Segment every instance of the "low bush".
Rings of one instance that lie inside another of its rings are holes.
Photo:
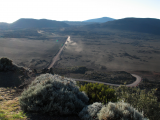
[[[48,113],[51,115],[64,115],[77,114],[88,104],[88,100],[89,100],[87,96],[84,92],[80,92],[78,86],[77,88],[76,83],[74,80],[56,75],[46,74],[42,74],[34,80],[31,84],[28,89],[24,90],[19,99],[21,108],[22,110],[30,112]]]
[[[99,120],[148,120],[142,116],[144,115],[143,114],[139,112],[132,107],[127,103],[124,103],[123,101],[121,102],[114,103],[110,102],[109,101],[108,105],[102,107],[102,108],[97,115],[98,115]]]
[[[110,101],[115,102],[117,101],[117,98],[115,94],[115,90],[111,88],[110,87],[103,84],[93,83],[90,83],[86,84],[83,86],[82,84],[80,88],[81,91],[85,91],[89,98],[89,103],[91,104],[95,102],[100,102],[105,104]]]
[[[101,103],[95,102],[97,103],[94,103],[90,105],[89,105],[84,108],[83,109],[79,114],[79,117],[83,120],[98,120],[97,114],[101,109],[103,105]]]

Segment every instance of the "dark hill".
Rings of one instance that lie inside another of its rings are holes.
[[[53,20],[41,19],[40,20],[34,19],[20,19],[18,20],[10,25],[12,26],[10,27],[19,28],[54,28],[63,27],[67,27],[70,26],[66,24],[66,23],[58,21]]]
[[[0,22],[0,29],[4,29],[8,28],[9,24],[8,23]]]
[[[69,25],[63,22],[53,20],[41,19],[40,20],[34,19],[27,19],[21,18],[23,19],[20,19],[14,22],[7,27],[13,29],[21,28],[19,29],[34,28],[57,28],[64,27],[68,27]],[[0,26],[1,29],[3,27],[4,29],[6,25],[5,24],[3,24],[1,25]]]
[[[125,19],[121,19],[113,21],[105,22],[107,23],[97,24],[87,25],[86,27],[91,29],[96,28],[101,28],[121,30],[131,31],[138,32],[149,33],[153,34],[160,35],[160,21],[159,19],[149,18],[123,18]]]

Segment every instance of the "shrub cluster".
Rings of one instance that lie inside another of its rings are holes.
[[[110,102],[105,106],[102,107],[102,108],[97,115],[98,115],[99,120],[147,120],[143,117],[143,113],[141,113],[136,110],[127,103],[124,103],[123,101],[121,102],[114,103]]]
[[[145,90],[141,90],[138,88],[130,88],[125,86],[121,86],[117,88],[115,88],[116,92],[116,95],[119,100],[124,100],[124,102],[126,102],[132,105],[132,106],[140,111],[143,111],[144,113],[144,117],[148,117],[151,120],[158,120],[160,117],[160,103],[157,102],[157,97],[155,95],[156,89],[152,89],[152,90],[148,92]]]
[[[121,102],[114,103],[110,102],[108,104],[104,105],[100,104],[102,103],[97,103],[97,102],[87,106],[79,113],[79,117],[83,120],[146,120],[148,119],[144,118],[143,113],[138,112],[135,108],[131,107],[130,104],[126,103],[123,102],[125,101],[121,101]]]
[[[115,94],[115,90],[111,88],[110,87],[103,84],[93,83],[87,83],[89,84],[85,84],[84,86],[81,85],[80,89],[81,91],[85,91],[89,98],[89,103],[91,104],[95,102],[100,102],[105,104],[110,101],[115,102],[117,101],[117,98]]]
[[[79,89],[80,88],[76,86],[76,82],[75,81],[68,78],[63,77],[56,75],[46,74],[42,74],[33,81],[27,90],[24,90],[19,99],[21,108],[22,110],[32,112],[48,113],[51,115],[62,115],[77,114],[85,107],[89,100],[87,96],[84,92],[80,92]]]
[[[101,84],[93,83],[85,84],[79,88],[74,80],[56,75],[46,74],[42,74],[34,80],[31,84],[28,89],[24,90],[24,91],[19,99],[22,110],[31,112],[48,113],[52,115],[63,115],[78,114],[82,120],[145,120],[144,116],[145,117],[151,120],[158,120],[160,117],[160,105],[157,101],[157,99],[154,94],[156,90],[154,89],[149,92],[144,91],[146,90],[141,90],[137,88],[129,88],[125,86],[115,87],[111,87]],[[143,111],[143,114],[137,111]],[[88,102],[91,104],[87,106]],[[111,103],[115,101],[117,103]]]
[[[94,103],[83,108],[83,110],[79,113],[79,117],[83,120],[98,120],[97,114],[101,109],[103,105],[101,104],[103,103],[94,102],[96,103]]]

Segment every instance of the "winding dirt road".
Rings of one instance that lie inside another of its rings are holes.
[[[137,75],[133,74],[130,74],[135,77],[136,77],[136,81],[131,84],[125,85],[128,87],[134,87],[138,86],[141,81],[141,77]],[[76,81],[82,81],[89,82],[98,83],[102,83],[106,85],[117,86],[121,86],[118,84],[114,84],[108,83],[97,81],[91,80],[77,79],[71,78],[74,79]]]
[[[66,46],[69,40],[70,42],[70,37],[69,35],[65,43],[61,48],[57,54],[52,60],[51,64],[49,65],[48,69],[52,68],[58,59],[65,46],[65,44]],[[136,81],[131,84],[128,84],[125,86],[130,87],[134,87],[138,86],[142,79],[141,77],[135,74],[130,74],[135,77],[136,77]],[[74,79],[76,81],[83,81],[97,83],[102,83],[106,85],[119,86],[121,85],[117,84],[114,84],[108,83],[97,81],[91,80],[77,79],[71,78]]]

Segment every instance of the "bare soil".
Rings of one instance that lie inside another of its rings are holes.
[[[138,70],[145,71],[155,71],[160,72],[160,66],[159,62],[160,56],[160,36],[156,36],[154,35],[141,33],[113,31],[107,31],[97,32],[97,31],[94,33],[86,31],[85,35],[81,34],[80,32],[76,34],[76,33],[71,35],[70,41],[65,48],[62,53],[61,58],[57,63],[57,67],[83,66],[90,67],[95,69],[99,69],[103,66],[105,66],[108,70],[115,71],[119,70],[120,71],[134,71]]]
[[[14,61],[14,63],[20,66],[24,66],[24,67],[40,69],[45,68],[50,64],[51,60],[57,52],[61,46],[65,41],[67,37],[66,36],[56,37],[55,38],[54,36],[50,38],[50,37],[46,40],[38,40],[26,38],[0,38],[0,58],[2,57],[6,57]]]

